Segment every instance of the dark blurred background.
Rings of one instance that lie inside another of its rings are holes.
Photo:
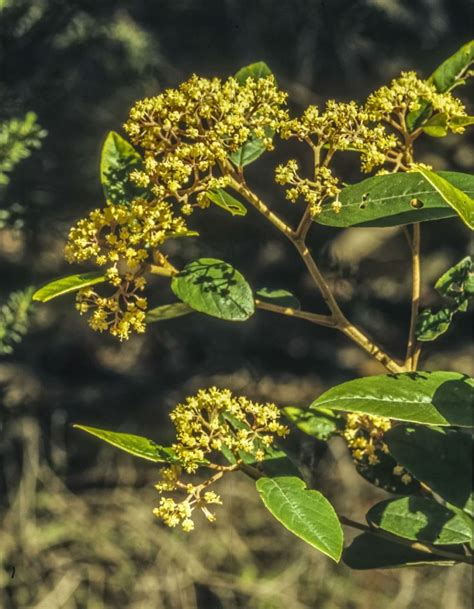
[[[70,428],[74,422],[147,435],[164,444],[172,437],[167,415],[174,405],[201,386],[216,384],[282,404],[305,405],[331,383],[383,371],[345,338],[325,329],[260,311],[245,325],[195,315],[150,326],[146,334],[124,343],[93,333],[75,311],[71,296],[34,308],[25,339],[0,360],[0,605],[9,609],[156,609],[279,609],[468,608],[470,587],[467,569],[358,573],[335,565],[286,533],[263,510],[248,481],[235,478],[222,492],[224,503],[215,526],[201,521],[196,532],[188,536],[161,528],[150,512],[158,499],[152,485],[158,474],[153,466],[136,462]],[[14,291],[80,270],[65,264],[62,253],[69,226],[90,209],[104,204],[98,173],[100,148],[107,131],[120,130],[133,101],[177,85],[192,74],[226,77],[250,62],[265,60],[289,94],[294,112],[333,97],[360,100],[405,69],[415,69],[424,77],[472,36],[473,12],[469,0],[293,0],[121,1],[0,0],[0,123],[33,111],[46,132],[41,149],[19,164],[1,193],[4,206],[18,205],[20,221],[0,229],[0,302]],[[320,226],[312,232],[311,245],[348,315],[391,351],[401,355],[409,322],[409,257],[400,229],[352,229],[342,233]],[[325,311],[291,246],[251,210],[245,218],[232,218],[217,207],[191,219],[203,237],[170,251],[177,266],[200,254],[226,259],[244,273],[253,287],[289,288],[311,311]],[[335,439],[326,450],[308,439],[302,439],[302,455],[325,491],[342,511],[361,516],[381,493],[356,476],[343,444]],[[440,274],[469,251],[469,238],[460,221],[427,224],[423,234],[424,305],[440,304],[431,286]],[[422,367],[471,372],[470,333],[466,318],[423,352]],[[301,151],[285,144],[250,167],[247,173],[256,190],[291,221],[301,210],[287,203],[272,178],[275,164]],[[420,143],[420,158],[437,169],[472,170],[473,141],[448,138]],[[148,294],[151,306],[171,302],[172,294],[159,280]],[[361,178],[350,158],[339,166],[348,182]]]

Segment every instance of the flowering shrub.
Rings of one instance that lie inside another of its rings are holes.
[[[231,321],[245,321],[258,309],[298,318],[342,332],[387,369],[387,374],[351,380],[328,390],[306,408],[255,403],[226,389],[203,389],[172,410],[171,420],[176,429],[176,441],[167,448],[145,438],[83,426],[77,427],[137,456],[162,464],[157,490],[162,495],[153,513],[166,525],[192,531],[197,507],[211,523],[217,517],[211,507],[223,503],[213,486],[225,475],[239,471],[253,478],[264,505],[283,526],[338,562],[343,552],[343,525],[363,531],[344,552],[344,562],[357,569],[423,564],[472,563],[472,525],[473,507],[470,469],[471,437],[464,429],[472,426],[473,381],[462,373],[417,370],[422,346],[447,331],[455,313],[466,311],[474,289],[474,274],[469,256],[447,271],[434,287],[452,303],[437,311],[421,309],[420,242],[421,223],[457,216],[471,231],[474,227],[474,176],[435,170],[414,160],[414,144],[418,138],[462,134],[474,121],[452,90],[465,82],[474,59],[474,43],[468,43],[439,67],[426,81],[409,71],[371,94],[363,104],[329,101],[323,110],[310,105],[299,118],[291,116],[285,94],[264,62],[251,65],[224,81],[193,76],[177,88],[135,103],[124,127],[131,144],[115,132],[108,135],[102,152],[101,176],[106,202],[72,227],[64,255],[70,263],[94,263],[100,270],[65,277],[40,288],[33,297],[42,302],[74,290],[79,313],[88,315],[91,328],[127,340],[132,333],[144,333],[149,323],[198,312]],[[412,260],[412,301],[406,353],[402,359],[390,355],[345,316],[307,245],[307,234],[316,223],[336,227],[401,226],[406,233]],[[253,290],[242,274],[225,261],[205,257],[191,261],[182,269],[176,268],[163,247],[168,240],[198,237],[192,226],[192,214],[215,204],[235,215],[244,215],[250,204],[294,245],[330,312],[302,311],[296,297],[284,290]],[[345,440],[361,476],[398,497],[378,503],[367,513],[367,525],[338,514],[319,490],[308,488],[299,466],[285,451],[284,437],[291,432],[327,440],[338,433]],[[275,180],[288,200],[302,207],[300,222],[293,228],[256,194],[246,179],[245,167],[276,146],[279,139],[295,138],[312,156],[312,172],[304,174],[295,158],[275,167]],[[356,184],[346,185],[334,170],[333,158],[343,152],[358,154],[362,173],[377,173]],[[169,282],[178,301],[149,308],[148,298],[160,298],[145,292],[150,274]]]

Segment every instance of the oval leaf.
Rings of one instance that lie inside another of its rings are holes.
[[[73,427],[84,431],[116,447],[137,457],[156,462],[176,462],[176,458],[172,449],[158,445],[150,439],[144,437],[131,434],[115,432],[77,424]]]
[[[53,281],[41,287],[33,294],[32,299],[36,301],[45,302],[62,295],[79,290],[83,288],[97,284],[106,281],[106,276],[100,272],[89,272],[91,273],[86,273],[67,276]]]
[[[247,211],[246,207],[239,201],[232,196],[223,189],[215,189],[217,190],[207,192],[208,199],[220,207],[224,209],[233,215],[244,216],[246,215]]]
[[[452,207],[470,229],[474,231],[474,200],[464,192],[455,186],[441,175],[418,165],[417,170],[436,191],[448,205]]]
[[[415,173],[399,173],[372,177],[342,190],[338,198],[342,206],[339,214],[332,210],[330,206],[326,206],[314,221],[320,224],[337,227],[364,226],[385,227],[402,225],[410,223],[436,220],[454,216],[453,210],[434,185],[427,183],[423,176]],[[437,175],[467,195],[474,195],[474,176],[456,172],[438,172]]]
[[[256,292],[256,295],[262,300],[282,307],[295,309],[299,310],[301,309],[301,305],[298,299],[290,292],[286,290],[282,289],[276,289],[262,288]]]
[[[100,176],[102,185],[106,199],[109,203],[118,204],[126,204],[131,202],[134,198],[146,196],[147,192],[145,188],[141,188],[130,181],[129,177],[130,171],[142,169],[143,163],[141,155],[135,150],[131,144],[117,133],[112,130],[107,136],[104,142],[101,154],[100,169]]]
[[[229,264],[221,260],[210,258],[202,258],[190,263],[172,280],[171,287],[176,296],[195,310],[208,315],[232,321],[244,321],[254,314],[254,303],[252,290],[242,275]]]
[[[256,486],[264,505],[277,520],[286,528],[306,542],[338,562],[342,553],[343,535],[341,526],[334,508],[322,494],[317,491],[306,489],[304,481],[297,477],[277,477],[273,478],[262,478],[257,481]]]
[[[397,420],[444,426],[451,425],[469,427],[473,426],[474,402],[474,380],[460,373],[438,371],[440,372],[411,372],[389,375],[379,375],[352,380],[332,388],[320,396],[312,403],[311,407],[322,407],[385,417]]]
[[[455,53],[442,63],[433,73],[428,80],[435,85],[438,92],[442,93],[450,90],[458,84],[462,83],[467,71],[474,62],[474,41],[471,41],[462,47]]]
[[[472,517],[474,505],[472,489],[472,456],[473,442],[471,436],[466,433],[431,428],[400,425],[388,431],[384,437],[391,453],[399,463],[405,467],[415,478],[424,482],[444,499],[455,506],[459,507]]]
[[[322,441],[326,441],[338,431],[338,418],[328,409],[304,409],[291,406],[283,408],[284,415],[299,429],[305,433]]]
[[[364,533],[355,538],[350,546],[345,549],[343,556],[343,562],[352,569],[361,570],[391,568],[428,565],[437,566],[452,566],[457,562],[425,552],[418,551],[411,548],[376,536],[370,533]],[[451,547],[449,551],[453,551]]]
[[[244,85],[249,77],[256,80],[272,75],[272,72],[266,63],[262,61],[260,61],[241,68],[235,75],[235,78],[240,85]]]
[[[472,520],[465,516],[458,514],[428,498],[413,496],[382,501],[371,508],[366,516],[368,523],[398,536],[415,541],[427,542],[436,545],[463,544],[469,542],[472,538]]]
[[[146,318],[146,323],[152,323],[180,317],[194,312],[194,310],[186,304],[181,302],[177,302],[171,304],[159,306],[148,311]]]

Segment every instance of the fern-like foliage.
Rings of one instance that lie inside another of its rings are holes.
[[[12,352],[14,345],[20,342],[28,329],[29,319],[31,308],[33,288],[29,288],[11,293],[6,301],[0,308],[0,354],[4,355]]]
[[[9,174],[20,161],[30,156],[31,152],[41,147],[41,139],[46,136],[46,132],[37,122],[37,115],[33,112],[29,112],[22,118],[13,118],[0,124],[0,186],[5,186],[10,180]]]

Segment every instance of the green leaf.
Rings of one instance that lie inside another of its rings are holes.
[[[449,129],[451,127],[455,128],[464,127],[474,124],[474,117],[470,116],[458,116],[449,118],[446,113],[438,113],[426,122],[424,123],[423,130],[426,134],[435,137],[443,137],[448,135]]]
[[[444,426],[453,425],[467,427],[473,426],[474,402],[474,380],[460,373],[439,371],[429,372],[420,371],[365,377],[346,382],[330,389],[317,398],[310,407],[320,407],[385,417],[397,420]]]
[[[447,331],[451,323],[454,314],[454,310],[448,307],[444,307],[434,313],[429,307],[419,313],[416,324],[416,337],[418,341],[426,342],[435,340],[436,339]]]
[[[195,310],[208,315],[232,321],[244,321],[254,314],[254,303],[252,290],[242,275],[229,264],[221,260],[210,258],[202,258],[188,264],[172,281],[171,287],[176,296]]]
[[[434,85],[438,93],[443,93],[452,89],[466,82],[465,78],[470,75],[468,71],[474,60],[474,41],[470,41],[441,64],[427,80]],[[419,109],[409,113],[407,117],[407,125],[410,131],[413,131],[417,128],[426,124],[426,120],[430,118],[432,111],[430,103],[425,100],[420,100],[421,104]]]
[[[420,488],[420,484],[414,477],[406,484],[399,475],[394,474],[394,469],[398,464],[396,460],[389,454],[378,451],[377,455],[379,462],[375,464],[370,464],[366,462],[355,461],[355,465],[357,473],[370,483],[377,487],[393,494],[404,495],[410,495],[419,492]]]
[[[457,563],[456,561],[415,550],[407,546],[396,543],[376,536],[370,533],[364,533],[354,539],[351,545],[345,549],[343,556],[343,562],[352,569],[361,570],[392,568],[415,566],[451,566]]]
[[[255,80],[266,77],[272,75],[272,72],[266,63],[262,61],[260,61],[241,68],[235,75],[235,78],[240,85],[244,85],[249,77]]]
[[[84,431],[118,448],[135,456],[158,463],[169,462],[176,462],[177,460],[172,449],[158,445],[150,439],[140,436],[135,435],[110,431],[82,425],[75,424],[73,427]]]
[[[338,198],[343,207],[337,214],[328,204],[314,221],[320,224],[337,227],[363,226],[386,227],[446,218],[454,216],[453,210],[433,184],[427,183],[423,176],[415,172],[410,173],[397,173],[371,177],[361,182],[343,189]],[[456,172],[440,172],[436,174],[467,195],[474,195],[474,176]]]
[[[228,193],[223,189],[215,189],[217,190],[207,192],[208,199],[214,203],[227,211],[233,215],[241,216],[245,216],[247,212],[246,208],[243,204]]]
[[[329,409],[304,409],[291,406],[283,408],[284,415],[299,429],[305,433],[322,441],[326,441],[338,432],[338,417],[333,414]]]
[[[147,190],[136,185],[130,181],[129,175],[131,171],[143,169],[143,161],[141,156],[128,141],[112,130],[107,136],[104,142],[101,155],[100,168],[100,175],[102,185],[106,199],[109,203],[118,204],[129,204],[134,198],[147,196]]]
[[[434,189],[435,189],[448,205],[452,207],[470,229],[474,231],[474,200],[464,192],[443,177],[438,173],[433,172],[421,166],[417,166],[418,171]]]
[[[36,301],[45,302],[62,295],[79,290],[83,288],[97,284],[106,281],[106,276],[100,272],[90,272],[87,273],[72,275],[55,280],[41,287],[33,294],[32,299]]]
[[[166,305],[159,306],[148,311],[145,319],[146,323],[152,323],[180,317],[194,312],[194,310],[186,304],[181,302],[176,302]]]
[[[299,310],[301,309],[301,305],[299,301],[292,293],[288,291],[283,289],[279,289],[261,288],[256,292],[256,296],[257,296],[262,300],[282,307],[295,309]]]
[[[444,307],[435,312],[430,309],[426,309],[420,312],[417,320],[416,331],[417,340],[422,341],[432,341],[447,331],[455,313],[460,312],[465,312],[468,306],[468,302],[474,294],[474,281],[473,262],[470,256],[468,256],[446,271],[438,280],[435,285],[435,289],[443,296],[451,299],[455,302],[448,307]]]
[[[442,63],[433,73],[428,80],[435,85],[438,92],[442,93],[450,90],[463,82],[467,72],[474,61],[474,41],[471,41],[462,47],[455,53]]]
[[[474,514],[474,503],[472,489],[472,456],[473,440],[469,434],[457,431],[403,425],[399,425],[388,431],[384,437],[391,453],[398,462],[402,465],[417,479],[424,482],[435,492],[448,502],[462,509],[471,516]]]
[[[426,542],[436,545],[463,544],[469,542],[472,538],[472,520],[465,515],[459,515],[431,499],[416,496],[385,500],[372,507],[366,515],[367,520],[370,525],[380,528],[390,533],[410,540]]]
[[[264,505],[277,520],[286,528],[306,542],[338,562],[341,556],[343,540],[343,532],[334,508],[320,492],[306,489],[304,481],[297,477],[276,477],[274,478],[262,478],[257,481],[256,486]]]

